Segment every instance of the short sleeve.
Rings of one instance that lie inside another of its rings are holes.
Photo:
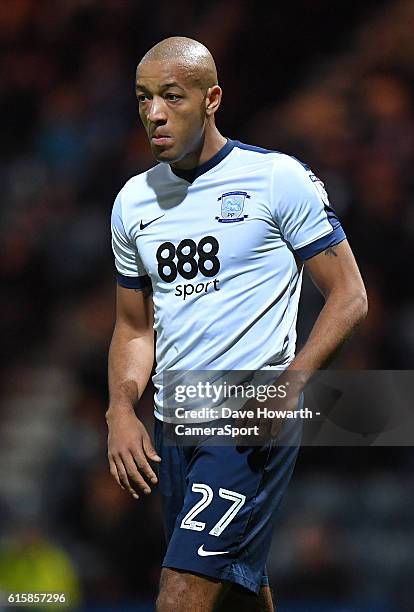
[[[311,258],[329,247],[333,246],[347,238],[336,214],[329,204],[328,196],[320,179],[314,175],[310,168],[292,157],[283,154],[275,163],[272,182],[272,197],[274,219],[280,229],[282,235],[296,253],[304,260]]]
[[[111,219],[112,248],[115,258],[116,276],[118,284],[123,287],[133,289],[144,289],[151,285],[151,281],[145,270],[140,258],[135,244],[128,236],[123,223],[121,203],[121,194],[118,194],[113,207]]]

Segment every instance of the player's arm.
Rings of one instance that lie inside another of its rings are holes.
[[[150,494],[149,482],[155,484],[158,479],[147,460],[160,461],[145,427],[135,414],[135,408],[146,386],[152,371],[154,355],[153,308],[152,299],[148,291],[143,290],[137,291],[117,285],[116,323],[109,351],[109,369],[108,373],[110,401],[106,417],[108,428],[108,456],[111,474],[119,484],[137,498],[137,489]]]
[[[301,391],[313,373],[324,367],[367,314],[367,296],[360,273],[340,222],[334,210],[330,207],[328,197],[322,182],[316,177],[308,167],[287,156],[277,157],[273,178],[273,212],[277,225],[286,241],[301,260],[312,279],[325,298],[325,303],[304,346],[285,372],[292,374],[291,379],[296,381],[297,391]]]
[[[300,386],[304,386],[313,373],[327,365],[337,351],[367,315],[368,307],[367,294],[356,262],[347,240],[343,240],[338,244],[328,248],[305,261],[305,267],[308,272],[325,299],[325,303],[314,325],[307,341],[288,369],[295,370],[295,378]]]

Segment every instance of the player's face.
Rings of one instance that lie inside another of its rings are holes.
[[[188,70],[178,65],[154,60],[145,62],[137,69],[136,93],[139,105],[139,114],[148,136],[153,155],[159,162],[165,162],[184,167],[191,163],[192,156],[201,149],[205,124],[206,95],[202,89],[194,83]]]

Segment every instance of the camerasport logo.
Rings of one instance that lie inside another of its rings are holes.
[[[156,254],[159,278],[166,283],[172,283],[179,277],[188,280],[192,280],[200,274],[210,280],[193,283],[181,283],[175,286],[175,295],[185,300],[190,296],[219,290],[219,278],[214,278],[220,270],[220,261],[218,255],[220,249],[218,240],[213,236],[205,236],[197,243],[191,239],[184,239],[176,246],[170,241],[163,242],[158,248]]]

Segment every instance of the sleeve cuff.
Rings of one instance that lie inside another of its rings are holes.
[[[318,239],[313,242],[298,249],[295,249],[295,252],[300,256],[302,260],[306,260],[320,253],[328,248],[336,245],[346,239],[345,233],[341,225],[338,225],[332,232]]]
[[[117,284],[124,288],[142,290],[147,287],[151,286],[151,281],[149,276],[147,275],[136,277],[125,276],[117,272],[116,275]]]

